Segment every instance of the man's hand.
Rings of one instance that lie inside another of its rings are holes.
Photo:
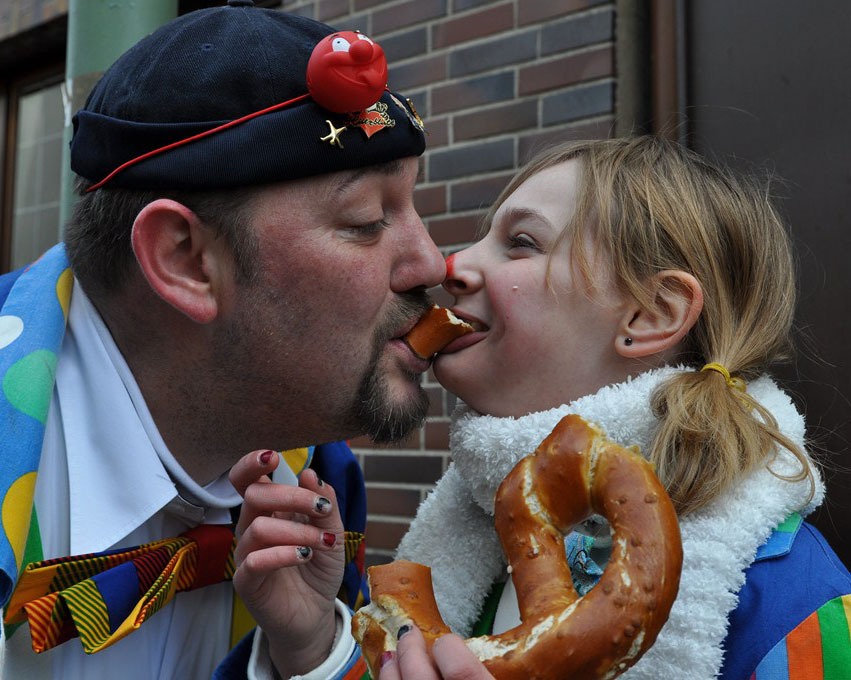
[[[385,660],[381,667],[378,680],[494,680],[485,667],[466,646],[463,640],[456,635],[445,635],[436,640],[432,648],[431,657],[427,652],[424,639],[418,628],[414,627],[400,637],[396,653]]]
[[[246,606],[268,637],[272,661],[283,678],[305,673],[321,664],[329,655],[335,632],[334,600],[341,584],[345,562],[342,524],[333,487],[321,481],[313,470],[305,470],[299,477],[299,487],[271,483],[269,476],[279,463],[280,455],[270,451],[255,451],[243,457],[231,470],[230,480],[244,500],[236,532],[238,542],[235,554],[236,571],[232,582]]]

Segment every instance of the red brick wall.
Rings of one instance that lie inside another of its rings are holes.
[[[485,210],[517,168],[537,149],[557,139],[609,136],[614,124],[615,53],[613,0],[338,0],[285,0],[282,8],[318,19],[344,30],[359,29],[380,43],[388,56],[390,86],[412,98],[430,133],[416,204],[438,246],[447,255],[472,240]],[[351,442],[364,470],[368,492],[367,557],[370,564],[389,560],[417,507],[446,468],[449,419],[455,401],[428,374],[423,383],[433,401],[426,425],[396,449],[376,449],[364,438]]]

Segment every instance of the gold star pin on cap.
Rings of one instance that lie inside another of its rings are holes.
[[[344,148],[340,139],[340,134],[346,129],[346,125],[336,128],[330,120],[326,119],[325,122],[329,125],[330,133],[325,136],[320,138],[320,141],[328,141],[330,145],[336,144],[340,149]]]

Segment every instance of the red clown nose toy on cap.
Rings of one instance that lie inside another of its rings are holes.
[[[359,32],[345,31],[331,34],[320,41],[313,50],[307,66],[307,85],[312,98],[324,108],[337,113],[349,113],[363,110],[374,104],[381,96],[387,85],[387,64],[383,50],[378,44]]]

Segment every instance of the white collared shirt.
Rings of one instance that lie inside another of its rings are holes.
[[[202,488],[189,477],[172,456],[158,432],[134,377],[100,316],[77,283],[73,290],[66,334],[60,351],[53,398],[50,404],[35,497],[45,559],[131,546],[178,534],[200,523],[230,523],[229,509],[242,502],[226,475]],[[32,680],[153,680],[208,678],[229,650],[232,600],[232,584],[224,583],[180,594],[133,634],[99,653],[87,656],[78,640],[72,640],[39,655],[32,653],[28,627],[21,627],[6,643],[2,677]],[[295,475],[283,464],[274,481],[295,484]],[[257,644],[251,666],[257,667]]]

